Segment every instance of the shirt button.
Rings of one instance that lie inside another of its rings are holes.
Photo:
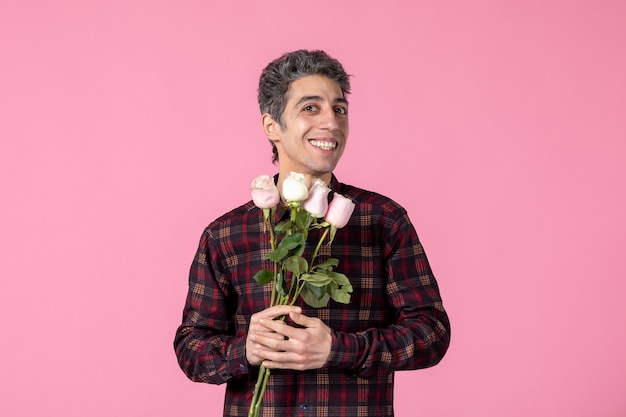
[[[303,403],[301,404],[299,405],[301,406],[299,406],[302,411],[306,411],[307,409],[307,405]]]

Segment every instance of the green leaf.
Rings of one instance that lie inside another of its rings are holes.
[[[312,285],[316,287],[324,287],[329,284],[333,282],[332,278],[324,274],[323,271],[318,273],[318,272],[311,274],[305,274],[299,278],[308,284]]]
[[[328,271],[328,274],[338,286],[343,287],[344,290],[348,292],[352,292],[353,288],[352,285],[346,275],[342,273],[340,273],[333,271]]]
[[[322,288],[322,292],[319,298],[316,292],[320,290],[320,288],[313,287],[309,287],[307,283],[300,294],[302,298],[306,304],[314,308],[321,308],[327,306],[331,295],[327,294]],[[311,289],[315,288],[315,290]]]
[[[335,237],[336,233],[338,229],[335,227],[336,226],[330,225],[330,232],[329,243],[332,243]]]
[[[289,249],[289,253],[292,255],[301,256],[304,252],[306,246],[305,237],[302,233],[294,233],[293,235],[289,235],[285,237],[281,243],[286,240],[285,246]]]
[[[289,255],[296,255],[300,256],[304,251],[305,245],[305,241],[304,236],[300,233],[296,233],[294,234],[285,236],[278,245],[277,249],[281,248],[287,251]]]
[[[344,304],[348,304],[350,301],[350,294],[349,294],[342,289],[338,289],[334,288],[330,290],[330,295],[333,300],[340,303]]]
[[[265,269],[263,269],[259,271],[253,277],[256,282],[261,285],[264,285],[270,282],[274,279],[274,272],[271,270]]]
[[[276,280],[275,285],[277,292],[281,295],[286,295],[287,293],[286,286],[286,282],[284,278],[284,274],[282,272],[278,272]]]
[[[289,220],[285,220],[278,223],[274,226],[274,230],[276,234],[284,234],[291,229],[293,223]]]
[[[312,216],[305,210],[299,210],[296,214],[295,224],[299,231],[308,231],[310,225],[312,221]]]
[[[294,255],[288,258],[285,262],[285,266],[287,270],[297,275],[300,275],[304,273],[308,270],[308,262],[303,257]]]
[[[274,262],[281,262],[289,253],[288,249],[279,245],[276,249],[267,254],[266,258],[271,260]]]
[[[304,288],[309,290],[311,292],[319,299],[323,297],[326,292],[326,288],[322,287],[314,286],[308,283],[306,283]]]
[[[328,270],[333,268],[331,267],[337,266],[339,263],[338,259],[334,258],[330,258],[324,262],[318,264],[314,266],[314,269],[323,269]]]
[[[289,235],[284,237],[279,244],[279,246],[282,246],[289,250],[291,250],[298,247],[299,246],[304,244],[304,238],[302,234],[300,233],[295,233],[291,235]]]
[[[285,236],[280,242],[274,251],[270,252],[267,256],[267,258],[275,262],[281,262],[287,257],[294,254],[299,256],[304,252],[305,244],[304,236],[300,233],[296,233],[296,234]]]

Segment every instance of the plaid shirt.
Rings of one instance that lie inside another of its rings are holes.
[[[394,371],[424,368],[437,364],[445,354],[450,340],[449,320],[443,307],[437,284],[417,235],[404,209],[384,196],[340,183],[332,176],[331,189],[353,200],[356,206],[348,225],[338,231],[331,248],[324,244],[320,260],[331,255],[340,260],[337,270],[347,275],[354,288],[349,305],[330,302],[327,308],[315,309],[302,304],[304,314],[320,318],[333,330],[331,352],[325,368],[306,371],[272,370],[261,409],[263,416],[373,416],[378,417],[393,416],[393,391]],[[263,230],[262,211],[249,202],[212,222],[204,231],[190,272],[189,289],[181,325],[177,331],[174,344],[180,367],[191,380],[218,384],[227,383],[224,416],[247,416],[259,367],[248,366],[245,353],[245,341],[251,315],[270,305],[270,285],[261,286],[251,278],[259,269],[273,267],[264,257],[270,250],[269,238]],[[286,215],[286,210],[279,210],[277,216]],[[309,234],[310,242],[316,237]]]

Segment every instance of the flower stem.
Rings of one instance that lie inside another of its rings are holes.
[[[309,271],[310,273],[312,269],[314,264],[314,261],[318,254],[320,248],[322,244],[329,232],[329,228],[326,228],[319,241],[312,255],[309,267]]]
[[[294,305],[306,283],[307,282],[300,282],[298,286],[291,302],[290,305]]]
[[[272,224],[272,220],[274,216],[274,209],[272,209],[269,216],[266,220],[269,229],[270,237],[270,244],[272,253],[276,248],[276,242],[273,225]],[[277,292],[275,284],[274,286],[273,284],[272,289],[270,302],[270,306],[273,306],[276,300],[276,296]],[[274,278],[273,282],[275,283],[277,278],[278,270],[278,263],[274,261]]]
[[[248,416],[251,417],[258,417],[263,398],[270,373],[270,370],[262,366],[261,366],[257,380]]]
[[[258,417],[264,394],[266,390],[267,383],[270,375],[270,370],[261,365],[259,369],[259,374],[255,386],[253,396],[250,407],[248,417]],[[287,318],[284,315],[277,318],[276,320],[284,321]]]

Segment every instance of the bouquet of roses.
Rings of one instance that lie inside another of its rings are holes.
[[[274,224],[275,211],[281,199],[277,188],[272,178],[266,175],[255,178],[252,184],[252,195],[254,204],[263,210],[266,229],[269,233],[272,251],[265,257],[273,262],[273,269],[263,269],[257,272],[253,278],[261,285],[272,284],[271,305],[294,305],[300,296],[311,307],[326,307],[331,297],[334,301],[349,304],[352,287],[348,278],[343,274],[332,270],[339,262],[334,257],[318,263],[318,254],[323,243],[331,244],[338,229],[346,225],[355,207],[351,200],[335,192],[330,205],[328,200],[329,189],[324,182],[318,179],[314,181],[310,191],[306,186],[303,175],[291,172],[283,183],[282,196],[290,210],[289,218]],[[261,365],[248,417],[257,417],[259,412],[270,371]],[[304,256],[309,232],[316,229],[322,230],[320,237],[308,259]]]

